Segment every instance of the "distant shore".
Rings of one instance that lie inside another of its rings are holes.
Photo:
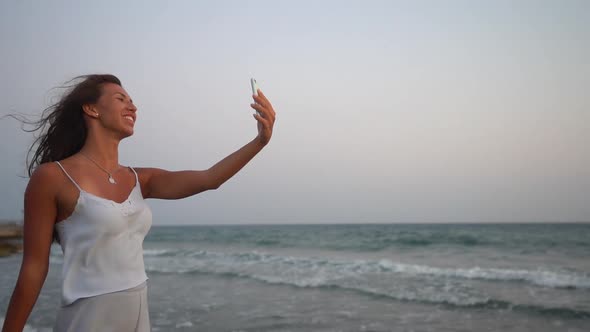
[[[6,221],[0,224],[0,257],[5,257],[17,253],[22,252],[22,241],[23,231],[22,227],[15,222]]]

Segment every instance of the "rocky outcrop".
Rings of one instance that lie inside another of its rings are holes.
[[[22,241],[23,231],[22,226],[15,223],[2,223],[0,226],[0,257],[2,257],[17,253],[22,251]]]

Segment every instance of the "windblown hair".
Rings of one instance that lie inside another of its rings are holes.
[[[39,120],[30,120],[26,117],[9,115],[25,124],[31,125],[33,129],[22,129],[28,132],[38,132],[27,154],[26,160],[29,178],[33,173],[36,167],[43,163],[62,160],[80,151],[86,141],[87,129],[83,113],[83,105],[96,103],[102,94],[102,86],[106,83],[113,83],[121,86],[120,80],[112,74],[94,74],[74,77],[59,88],[66,89],[59,101],[43,110]],[[53,238],[55,242],[60,242],[57,232],[54,229]],[[33,158],[29,158],[33,150]]]
[[[113,83],[121,86],[120,80],[112,74],[95,74],[75,77],[63,86],[67,90],[57,103],[50,106],[43,111],[40,119],[36,121],[23,121],[33,126],[33,128],[25,131],[35,132],[40,130],[40,134],[36,137],[27,154],[28,173],[30,177],[35,168],[42,163],[61,160],[70,156],[80,151],[87,137],[87,128],[84,119],[82,105],[96,103],[101,95],[103,83]],[[37,146],[32,158],[29,162],[30,153],[33,149]]]

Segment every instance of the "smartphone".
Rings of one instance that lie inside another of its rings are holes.
[[[252,90],[252,94],[256,96],[258,96],[258,94],[257,89],[258,91],[258,86],[256,80],[257,79],[251,78],[250,81]],[[257,109],[256,111],[259,116],[260,114],[260,113]]]
[[[251,83],[252,93],[257,96],[258,95],[257,90],[258,90],[258,86],[256,80],[253,78],[251,78],[250,81]]]

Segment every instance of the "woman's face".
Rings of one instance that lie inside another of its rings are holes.
[[[95,114],[95,118],[100,123],[102,127],[121,134],[121,139],[133,135],[135,122],[137,117],[137,109],[132,100],[124,89],[119,85],[111,83],[107,83],[102,86],[102,93],[97,103],[93,105],[93,109],[99,114],[97,118],[95,113],[91,112],[91,116]]]

